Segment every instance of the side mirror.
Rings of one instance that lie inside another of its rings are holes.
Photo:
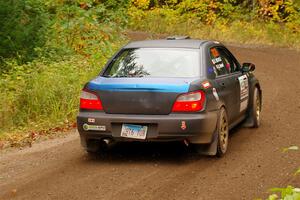
[[[251,72],[255,70],[255,65],[251,63],[243,63],[242,66],[242,72]]]

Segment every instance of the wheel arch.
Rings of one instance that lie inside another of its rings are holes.
[[[216,107],[217,110],[220,110],[223,106],[227,112],[227,109],[224,101],[220,99],[217,104]]]

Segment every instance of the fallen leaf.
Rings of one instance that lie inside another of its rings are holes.
[[[11,192],[12,194],[16,194],[17,193],[17,189],[12,189]]]
[[[297,171],[296,171],[294,175],[296,175],[300,174],[300,166]]]
[[[295,150],[293,151],[298,150],[299,150],[299,147],[297,146],[289,146],[291,147],[283,148],[283,150],[281,151],[286,152],[291,150]]]
[[[278,195],[274,194],[271,195],[267,198],[270,200],[274,200],[278,199]]]

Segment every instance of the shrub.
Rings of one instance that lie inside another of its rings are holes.
[[[110,8],[115,10],[108,10],[109,4],[113,0],[107,0],[105,4],[95,1],[81,1],[58,0],[46,2],[44,10],[50,18],[49,27],[51,24],[51,28],[47,33],[50,37],[45,37],[44,46],[34,48],[35,53],[39,56],[30,62],[24,63],[20,63],[17,58],[4,59],[7,71],[0,71],[0,132],[8,132],[23,128],[31,130],[35,129],[46,128],[59,125],[65,121],[74,121],[78,108],[79,94],[82,87],[85,82],[98,74],[106,61],[119,46],[125,41],[121,34],[122,30],[122,11],[112,7]]]
[[[0,58],[16,58],[19,63],[23,63],[31,60],[37,56],[36,48],[43,47],[46,41],[47,37],[47,30],[49,23],[48,15],[44,8],[42,1],[38,0],[0,0],[0,25],[1,29],[0,36]],[[7,70],[8,66],[6,65],[0,65],[0,71]]]

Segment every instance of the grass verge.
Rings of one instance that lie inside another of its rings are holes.
[[[53,129],[64,130],[68,130],[68,127],[74,127],[74,124],[78,110],[80,92],[84,84],[89,80],[96,76],[101,70],[107,60],[126,40],[120,39],[111,44],[111,49],[95,57],[87,57],[80,55],[73,55],[64,57],[57,61],[51,61],[40,59],[24,65],[18,65],[12,62],[7,64],[12,65],[12,69],[9,73],[1,75],[0,84],[0,117],[0,141],[20,141],[27,140],[33,134],[43,134],[47,132],[53,132]],[[14,142],[10,142],[13,146]]]

